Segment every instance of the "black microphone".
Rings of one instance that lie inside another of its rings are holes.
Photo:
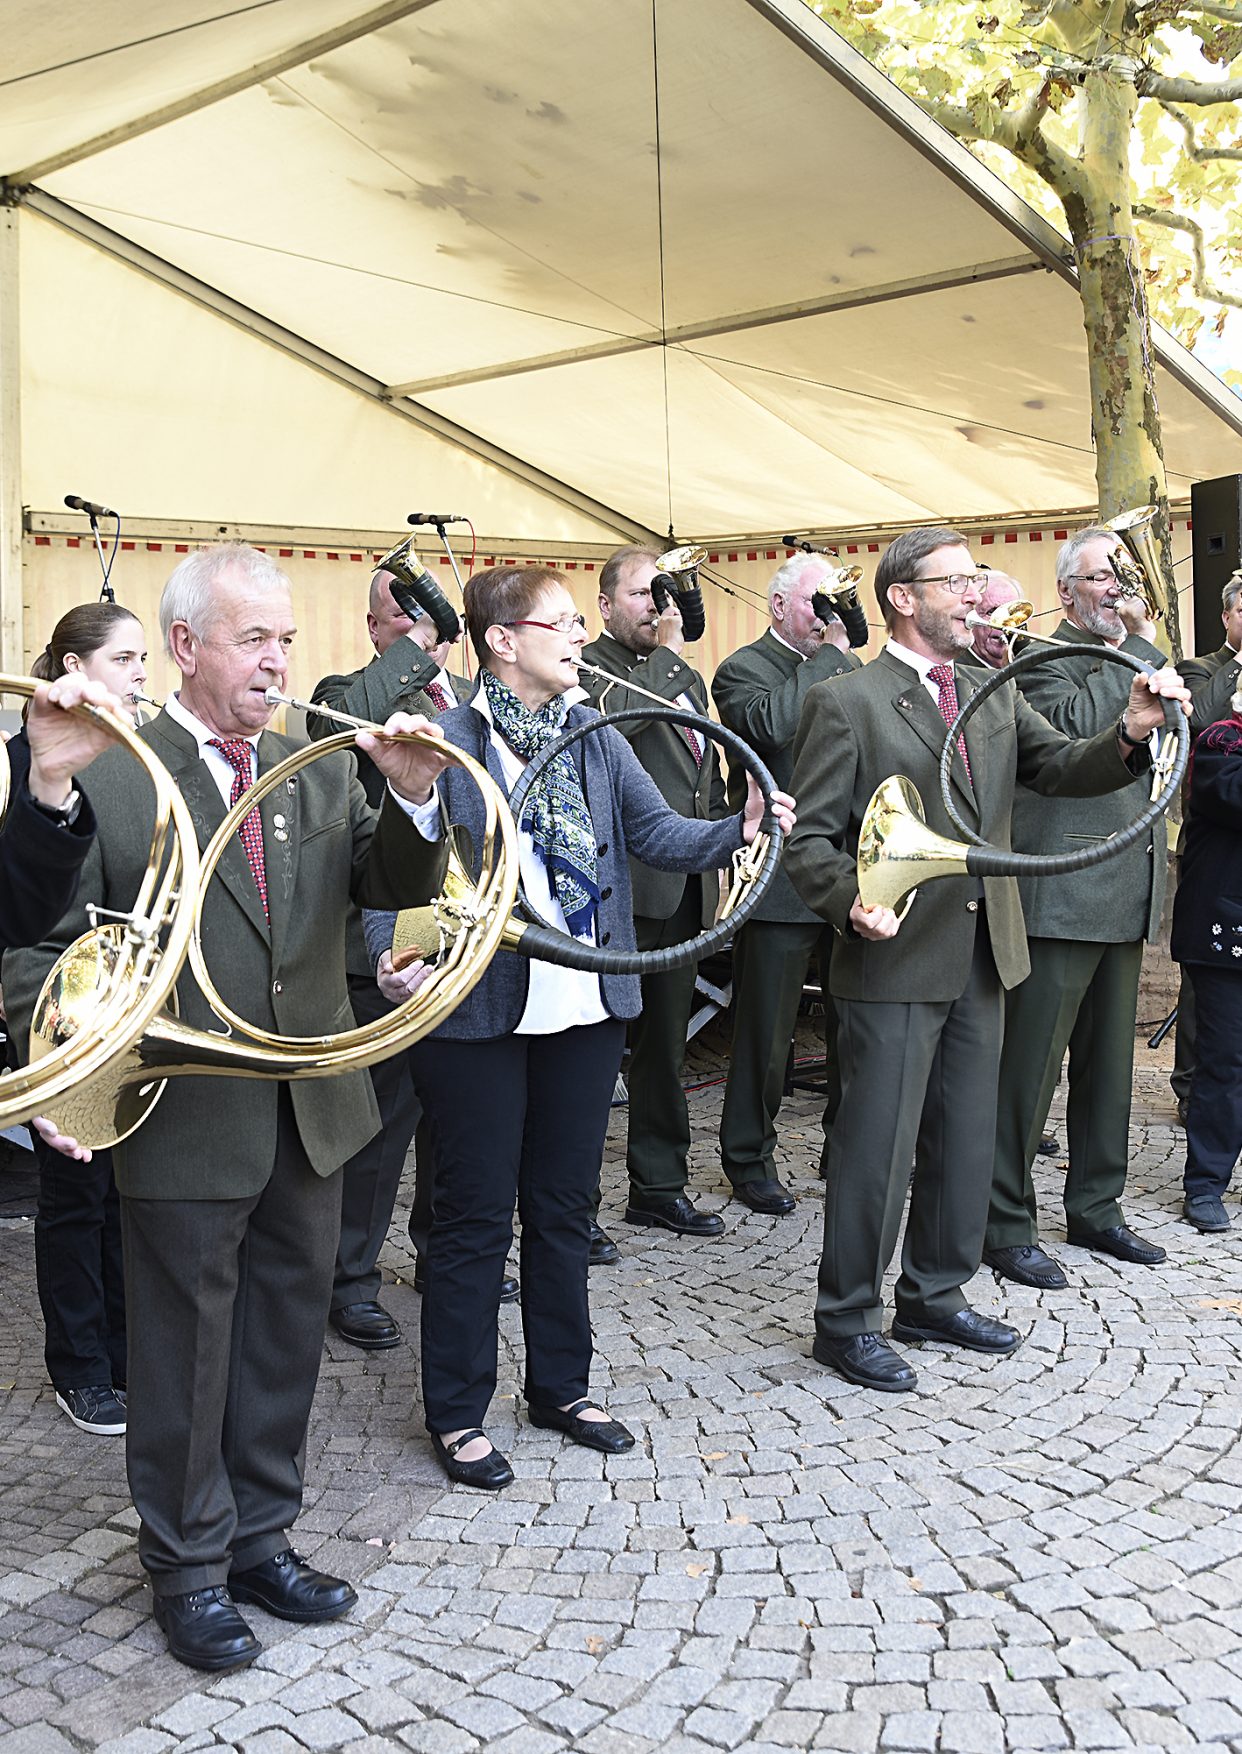
[[[418,512],[407,515],[407,523],[412,526],[430,525],[438,527],[452,523],[469,523],[469,518],[462,514],[445,514]]]
[[[65,496],[64,502],[67,507],[76,511],[80,511],[93,518],[115,518],[117,515],[112,509],[100,504],[86,500],[80,496],[70,494]]]
[[[835,554],[836,550],[829,548],[816,546],[805,539],[789,534],[782,536],[782,541],[785,546],[809,554]]]

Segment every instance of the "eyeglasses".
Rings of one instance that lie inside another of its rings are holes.
[[[914,583],[925,584],[942,584],[953,596],[962,596],[970,587],[982,591],[989,582],[989,575],[986,571],[968,575],[936,575],[903,582],[909,585]]]
[[[554,621],[547,621],[531,619],[522,619],[498,624],[509,628],[525,626],[535,627],[565,635],[570,633],[576,628],[586,628],[585,617],[581,614],[564,613]]]
[[[1081,574],[1067,575],[1068,580],[1074,582],[1088,582],[1098,585],[1117,583],[1117,573],[1111,569],[1101,569],[1089,574]]]

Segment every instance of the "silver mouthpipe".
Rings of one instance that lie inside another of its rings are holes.
[[[603,691],[600,704],[612,687],[620,687],[641,695],[662,707],[667,707],[675,703],[625,679],[615,676],[601,668],[579,658],[573,660],[578,670],[592,675],[606,682],[610,686]]]
[[[321,704],[308,702],[283,694],[273,685],[265,691],[264,700],[271,706],[281,705],[325,717],[357,729],[377,732],[380,728],[375,723]]]

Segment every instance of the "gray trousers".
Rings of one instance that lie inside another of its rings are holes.
[[[287,1091],[282,1091],[275,1164],[263,1192],[241,1200],[120,1199],[130,1328],[127,1463],[132,1498],[141,1519],[138,1552],[156,1595],[172,1595],[225,1583],[231,1568],[246,1569],[289,1547],[289,1531],[301,1509],[306,1434],[321,1356],[339,1224],[340,1180],[316,1175],[302,1151]]]
[[[992,1169],[996,1082],[1003,1022],[1003,996],[982,912],[966,991],[955,1001],[904,1003],[836,999],[842,1096],[829,1147],[825,1196],[824,1240],[815,1317],[817,1329],[832,1338],[879,1332],[883,1319],[881,1280],[895,1249],[908,1189],[910,1206],[896,1296],[897,1315],[917,1322],[924,1315],[946,1320],[966,1306],[961,1288],[980,1264]]]

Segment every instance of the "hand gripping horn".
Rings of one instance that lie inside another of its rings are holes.
[[[1138,674],[1152,674],[1154,667],[1135,656],[1110,647],[1054,641],[1029,650],[992,675],[971,695],[947,733],[940,763],[940,791],[945,810],[965,840],[959,843],[926,828],[919,792],[904,775],[893,775],[872,794],[860,830],[857,860],[860,899],[864,906],[901,907],[904,919],[919,884],[946,875],[1053,876],[1093,867],[1124,851],[1149,829],[1179,790],[1191,745],[1187,718],[1177,701],[1163,700],[1167,736],[1156,771],[1163,781],[1135,821],[1102,843],[1062,855],[1025,854],[991,846],[964,822],[950,794],[951,758],[964,727],[987,698],[1016,675],[1054,656],[1075,656],[1117,663]]]
[[[455,747],[419,731],[405,736],[427,744],[470,772],[485,798],[485,827],[481,877],[460,906],[461,931],[426,982],[404,1004],[371,1024],[338,1033],[305,1037],[281,1036],[241,1018],[225,1003],[209,973],[201,944],[202,912],[207,885],[243,819],[269,794],[311,762],[353,746],[355,733],[349,730],[296,751],[260,777],[226,815],[198,863],[195,836],[186,808],[166,772],[163,779],[183,817],[195,863],[187,861],[177,911],[170,916],[166,949],[157,950],[154,938],[164,917],[151,909],[139,941],[148,961],[117,973],[112,927],[99,928],[78,939],[62,956],[41,991],[31,1032],[31,1055],[66,1051],[98,1030],[101,1015],[123,1014],[106,1054],[92,1055],[88,1075],[63,1102],[35,1105],[49,1113],[61,1130],[96,1148],[120,1142],[146,1118],[171,1077],[217,1075],[289,1080],[321,1077],[362,1069],[394,1054],[436,1028],[480,979],[508,921],[517,889],[517,836],[502,793],[484,769]],[[187,956],[198,985],[225,1028],[223,1035],[190,1027],[159,1007],[172,990]],[[154,1005],[139,990],[143,974],[159,984],[160,998]],[[134,739],[153,778],[163,770],[139,739]]]
[[[627,709],[588,721],[565,732],[530,761],[518,779],[508,800],[516,833],[526,813],[532,788],[559,753],[608,725],[657,720],[688,728],[721,744],[742,768],[754,775],[767,808],[755,841],[733,853],[733,879],[717,922],[683,943],[649,951],[616,951],[587,943],[546,924],[518,884],[518,912],[502,932],[501,947],[531,958],[590,973],[634,975],[661,973],[702,960],[723,946],[752,913],[773,878],[780,859],[783,834],[772,812],[773,778],[752,748],[733,732],[707,718],[660,702],[657,707]],[[398,969],[416,958],[434,954],[436,943],[453,942],[457,894],[468,878],[451,839],[445,891],[430,908],[405,910],[398,915],[394,936],[393,965]],[[619,681],[645,695],[649,691]]]

